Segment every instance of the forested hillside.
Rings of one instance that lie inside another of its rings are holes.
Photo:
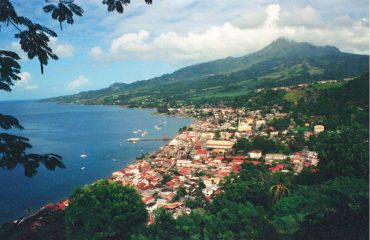
[[[222,97],[243,95],[252,90],[277,86],[286,86],[312,82],[320,80],[337,79],[356,77],[367,71],[369,63],[368,56],[345,53],[334,47],[330,46],[319,47],[306,43],[300,43],[281,38],[259,51],[242,57],[235,58],[231,57],[186,67],[172,73],[144,81],[138,81],[130,84],[116,83],[104,89],[79,93],[75,95],[47,99],[47,101],[54,101],[64,103],[103,104],[113,104],[126,105],[134,107],[157,107],[164,103],[171,102],[191,102],[208,99],[213,97],[218,98]]]

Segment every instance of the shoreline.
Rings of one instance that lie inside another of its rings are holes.
[[[59,198],[59,200],[49,202],[34,210],[35,211],[26,216],[24,214],[22,218],[16,218],[12,220],[6,220],[1,223],[10,222],[17,223],[15,222],[21,223],[30,219],[38,217],[38,214],[42,213],[45,209],[52,208],[65,209],[68,205],[69,196],[74,192],[72,191],[69,195],[65,197]],[[158,113],[155,108],[130,108],[126,106],[118,105],[94,104],[95,105],[83,104],[76,104],[74,103],[70,104],[51,102],[47,102],[48,103],[52,103],[64,105],[89,106],[100,106],[105,107],[105,106],[136,110],[149,110],[151,115],[158,116],[177,117],[189,119],[191,122],[185,126],[191,125],[195,121],[194,117],[182,115],[172,114]],[[126,163],[128,165],[124,166],[117,165],[117,168],[104,177],[98,178],[89,183],[84,184],[79,187],[82,187],[93,184],[97,181],[102,180],[109,180],[112,178],[112,174],[116,171],[123,169],[132,164],[134,164],[138,161],[141,161],[138,158],[145,154],[151,155],[156,153],[160,148],[168,144],[169,141],[165,141],[161,146],[149,152],[143,152],[142,155],[140,153],[136,156]],[[37,102],[46,103],[47,101],[36,100],[31,100]],[[178,135],[178,129],[174,133],[173,138]]]

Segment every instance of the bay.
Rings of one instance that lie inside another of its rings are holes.
[[[140,141],[135,144],[130,143],[125,140],[132,137],[141,137],[133,132],[138,129],[149,131],[147,138],[160,138],[164,136],[174,136],[180,127],[190,124],[192,120],[188,118],[153,114],[155,110],[141,109],[131,109],[113,106],[66,105],[33,101],[12,101],[10,102],[0,102],[0,113],[14,116],[18,118],[25,129],[21,131],[12,130],[11,133],[29,138],[33,148],[28,152],[41,153],[53,153],[61,155],[66,168],[49,171],[42,166],[38,169],[38,173],[32,178],[25,177],[23,167],[18,166],[11,171],[0,169],[0,222],[13,220],[22,216],[27,208],[32,208],[34,212],[49,202],[54,203],[70,195],[76,188],[93,182],[98,179],[110,177],[111,173],[124,167],[143,154],[155,151],[167,142],[161,141]],[[162,123],[161,131],[156,131],[154,126]],[[82,153],[86,153],[88,157],[84,159],[79,158]]]

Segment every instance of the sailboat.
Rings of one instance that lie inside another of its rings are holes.
[[[82,154],[80,156],[81,159],[83,159],[87,158],[87,154],[85,153],[85,149]]]
[[[148,133],[146,129],[142,132],[141,136],[143,137],[148,134]]]

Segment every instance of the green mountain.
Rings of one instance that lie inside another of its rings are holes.
[[[231,57],[198,64],[179,69],[171,74],[166,74],[162,76],[129,84],[121,83],[115,83],[107,88],[99,90],[83,92],[73,95],[47,99],[47,101],[53,101],[65,103],[77,102],[87,104],[117,104],[135,106],[155,107],[164,102],[187,101],[198,101],[213,97],[220,97],[244,95],[248,91],[260,88],[269,87],[293,85],[321,80],[350,78],[358,76],[368,71],[369,59],[368,55],[360,55],[341,52],[338,48],[331,46],[317,46],[307,43],[294,41],[281,38],[276,40],[261,50],[242,57]]]

